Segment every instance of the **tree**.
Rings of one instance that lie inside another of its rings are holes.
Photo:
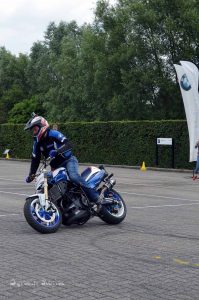
[[[43,115],[44,111],[41,104],[40,99],[37,98],[37,96],[35,96],[30,99],[24,99],[23,101],[16,104],[14,106],[10,111],[9,114],[8,122],[11,123],[19,124],[22,123],[22,124],[27,122],[30,118],[31,113],[33,112],[37,112],[38,115]]]
[[[126,31],[126,38],[127,50],[130,55],[127,59],[130,65],[123,69],[123,77],[125,88],[123,95],[123,101],[127,100],[129,94],[132,101],[136,99],[136,95],[139,96],[137,104],[145,103],[145,108],[143,107],[142,112],[150,112],[151,118],[161,119],[178,118],[184,118],[184,112],[179,90],[176,84],[175,75],[173,64],[181,60],[191,60],[198,65],[198,51],[197,49],[199,33],[199,16],[198,3],[194,0],[189,1],[181,0],[183,1],[174,0],[170,1],[160,0],[142,0],[136,1],[120,0],[116,12],[123,18],[122,25]],[[133,81],[137,82],[136,87],[138,88],[136,94],[132,84]],[[131,107],[130,100],[127,107]],[[128,19],[128,24],[124,21]],[[140,112],[139,106],[136,106]]]
[[[29,92],[26,74],[26,70],[28,62],[28,56],[21,54],[18,58],[14,56],[4,48],[0,48],[0,109],[1,113],[0,118],[0,123],[7,122],[8,112],[11,110],[15,103],[22,101],[26,97],[27,97]]]
[[[47,32],[45,44],[48,45],[48,50],[50,54],[51,61],[51,65],[56,82],[48,91],[45,96],[45,102],[44,106],[47,111],[49,118],[53,120],[56,117],[58,121],[63,121],[74,120],[78,118],[78,115],[76,111],[76,103],[80,97],[78,79],[79,81],[79,67],[78,65],[80,48],[81,32],[81,28],[79,28],[75,22],[67,23],[61,22],[57,27],[52,24]],[[59,52],[57,49],[57,45],[59,45]]]
[[[29,56],[21,55],[17,58],[3,48],[0,49],[0,108],[2,112],[0,119],[0,123],[7,121],[9,112],[9,121],[21,120],[19,112],[26,105],[34,106],[36,111],[42,110],[48,119],[54,121],[76,121],[83,120],[87,121],[104,120],[185,119],[184,110],[173,64],[183,60],[189,60],[199,66],[199,2],[195,0],[119,0],[112,7],[107,0],[101,0],[97,2],[94,22],[79,27],[76,22],[67,23],[62,21],[57,25],[52,21],[46,30],[43,42],[34,43]],[[22,106],[17,104],[22,102]]]

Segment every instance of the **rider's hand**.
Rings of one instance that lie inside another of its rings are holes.
[[[51,150],[49,154],[49,155],[51,158],[55,158],[57,154],[57,151],[55,150]]]
[[[35,177],[34,173],[33,175],[30,175],[26,177],[26,182],[29,183],[33,181]]]

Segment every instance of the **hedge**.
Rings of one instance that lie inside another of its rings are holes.
[[[187,124],[186,121],[167,121],[128,121],[94,122],[89,122],[58,124],[59,130],[67,136],[74,144],[74,153],[80,162],[104,164],[140,166],[144,160],[147,166],[156,166],[156,140],[158,137],[173,138],[175,145],[175,168],[181,168],[192,169],[195,163],[189,163],[189,144]],[[0,126],[0,150],[2,154],[5,149],[11,149],[13,158],[30,158],[32,150],[32,139],[31,135],[23,130],[24,125],[16,125],[4,124]],[[171,150],[170,146],[158,146],[159,154],[159,167],[171,167]]]

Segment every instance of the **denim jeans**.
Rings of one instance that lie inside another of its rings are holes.
[[[81,176],[78,171],[78,168],[79,166],[77,158],[75,156],[71,156],[71,158],[66,161],[66,169],[69,177],[71,181],[78,185],[80,185],[89,199],[90,201],[95,202],[98,200],[99,194],[95,189],[90,188],[87,182]]]
[[[194,170],[194,174],[198,174],[199,168],[199,156],[198,154],[197,159],[196,166]]]

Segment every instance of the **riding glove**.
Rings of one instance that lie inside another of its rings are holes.
[[[33,181],[35,177],[34,175],[30,175],[26,177],[26,182],[29,183]]]

